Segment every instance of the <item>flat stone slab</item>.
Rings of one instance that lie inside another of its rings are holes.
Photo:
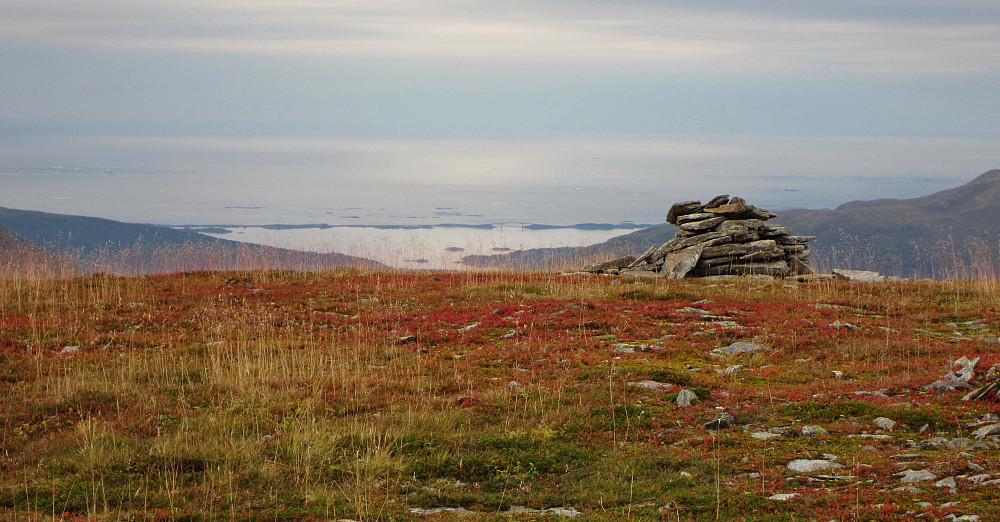
[[[744,353],[749,353],[764,350],[770,350],[770,348],[762,344],[753,342],[735,342],[727,346],[714,349],[710,352],[713,356],[734,355]]]
[[[843,465],[828,460],[814,459],[798,459],[790,461],[785,467],[791,471],[802,473],[806,473],[829,469],[836,469],[843,468]]]
[[[886,278],[877,272],[871,271],[852,270],[840,269],[832,269],[832,274],[835,278],[854,282],[875,283],[883,283]]]

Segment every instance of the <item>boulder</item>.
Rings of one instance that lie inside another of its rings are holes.
[[[664,258],[664,262],[660,272],[662,277],[670,279],[682,279],[694,268],[700,258],[703,248],[701,245],[696,245],[669,254]]]

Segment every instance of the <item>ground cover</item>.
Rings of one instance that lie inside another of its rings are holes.
[[[989,369],[1000,362],[1000,292],[992,280],[864,284],[841,282],[792,283],[744,278],[669,281],[542,273],[343,272],[203,272],[127,278],[100,275],[79,279],[0,281],[0,519],[407,519],[417,517],[479,519],[582,515],[589,519],[750,520],[845,520],[974,517],[1000,520],[998,438],[983,430],[999,421],[996,396],[963,402],[964,391],[923,389],[954,369],[953,360],[978,358],[972,386],[987,382]],[[729,355],[717,349],[753,342],[759,350]]]

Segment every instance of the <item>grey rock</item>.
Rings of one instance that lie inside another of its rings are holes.
[[[707,208],[712,208],[729,203],[729,194],[724,194],[711,198],[701,209],[703,210]]]
[[[775,494],[767,498],[770,500],[781,501],[788,501],[794,499],[800,495],[797,493],[785,493],[781,494]]]
[[[666,215],[666,223],[677,225],[677,218],[681,216],[697,212],[702,208],[700,201],[696,200],[690,200],[673,204]]]
[[[946,487],[952,489],[956,489],[956,482],[954,477],[948,477],[938,481],[934,485],[937,487]]]
[[[648,390],[665,392],[670,391],[674,388],[674,385],[669,383],[664,383],[653,380],[642,380],[644,381],[632,382],[628,382],[626,386],[643,388]]]
[[[639,266],[645,263],[652,255],[657,249],[657,246],[653,245],[646,251],[634,260],[627,268],[634,268]]]
[[[832,274],[838,279],[855,282],[874,283],[880,283],[884,281],[884,277],[877,272],[871,271],[850,270],[842,269],[832,269]]]
[[[901,477],[900,481],[904,483],[910,483],[934,480],[938,477],[928,470],[910,470],[908,469],[896,474],[896,475]]]
[[[770,348],[762,344],[751,342],[735,342],[727,346],[713,349],[711,353],[716,356],[727,355],[734,355],[744,353],[750,353],[763,350],[770,350]]]
[[[971,389],[972,387],[969,383],[955,380],[938,380],[922,388],[935,391],[939,393],[944,393],[958,391],[963,391]]]
[[[896,425],[896,422],[892,420],[885,417],[877,417],[873,422],[876,426],[884,430],[888,431],[892,431]]]
[[[980,428],[973,432],[973,436],[977,439],[983,439],[990,436],[996,435],[1000,435],[1000,423],[995,423],[995,424],[984,426]]]
[[[948,440],[943,437],[933,437],[928,439],[927,439],[920,442],[920,446],[927,449],[940,447],[947,446]]]
[[[968,383],[975,377],[975,367],[980,359],[979,357],[971,360],[966,357],[963,357],[953,362],[953,371],[945,375],[943,379],[946,380],[954,380]]]
[[[968,448],[972,447],[974,443],[972,440],[965,438],[955,438],[948,442],[947,447],[950,449],[957,449]]]
[[[711,420],[704,424],[705,429],[716,430],[727,429],[731,427],[735,424],[736,420],[731,414],[724,412],[720,412]]]
[[[828,460],[812,459],[796,459],[789,462],[785,467],[791,471],[802,473],[807,473],[829,469],[836,469],[843,468],[843,465]]]
[[[584,271],[594,273],[603,272],[612,269],[620,269],[629,267],[636,259],[632,256],[626,256],[614,260],[592,264],[584,268]]]
[[[821,426],[813,425],[806,425],[801,428],[801,434],[804,436],[825,436],[829,435],[829,432]]]
[[[693,392],[687,389],[682,389],[678,394],[676,400],[677,406],[682,408],[691,406],[692,402],[697,399],[697,395]]]
[[[704,220],[689,222],[679,226],[681,230],[689,232],[700,232],[709,230],[725,221],[726,217],[712,217]]]
[[[671,279],[681,279],[685,277],[697,263],[704,247],[697,245],[679,251],[668,254],[664,259],[664,263],[660,273],[664,278]]]
[[[679,216],[676,220],[676,225],[682,225],[694,222],[715,218],[718,217],[712,213],[702,213],[695,213]]]

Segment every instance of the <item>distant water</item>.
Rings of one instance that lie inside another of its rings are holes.
[[[539,230],[528,229],[515,224],[489,229],[458,227],[441,227],[410,229],[389,229],[370,227],[343,227],[290,229],[276,230],[259,227],[230,227],[231,233],[209,233],[215,237],[285,248],[323,252],[337,252],[372,259],[393,267],[411,269],[444,269],[459,270],[465,268],[461,263],[462,256],[500,254],[515,250],[546,247],[571,247],[595,244],[632,231],[623,229],[605,230],[584,230],[564,228]]]

